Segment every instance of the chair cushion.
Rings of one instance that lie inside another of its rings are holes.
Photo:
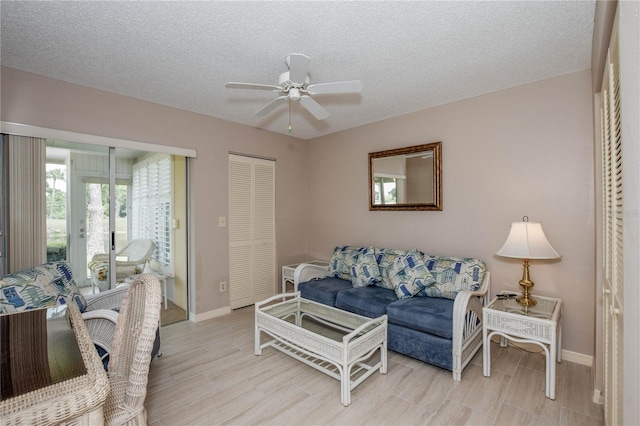
[[[30,309],[49,307],[60,304],[66,304],[68,300],[75,300],[82,312],[86,305],[85,299],[77,288],[73,279],[69,265],[63,262],[51,262],[26,270],[3,276],[0,280],[0,313],[7,313],[18,312]]]
[[[423,261],[423,257],[417,250],[413,249],[405,255],[396,258],[391,268],[389,278],[399,299],[412,297],[425,288],[434,285],[435,279]]]
[[[326,278],[316,279],[298,284],[298,289],[301,293],[301,297],[310,300],[330,306],[335,306],[337,293],[340,291],[353,288],[351,281],[332,277],[324,277]]]
[[[37,267],[34,269],[50,268],[48,269],[55,268],[56,272],[54,276],[48,284],[53,288],[57,295],[57,300],[58,304],[66,304],[68,300],[74,300],[78,306],[80,311],[84,312],[87,304],[86,300],[77,287],[73,278],[70,266],[64,262],[58,262],[54,263],[48,263]]]
[[[480,288],[486,271],[486,266],[484,262],[480,260],[471,258],[457,258],[434,256],[425,256],[424,260],[436,281],[435,285],[425,288],[418,293],[418,296],[438,297],[443,298],[454,299],[459,291],[464,290],[476,290]]]
[[[376,318],[386,313],[387,304],[398,300],[395,291],[374,286],[359,288],[353,288],[339,292],[336,299],[336,307],[361,315],[372,318]]]
[[[453,317],[453,300],[443,298],[421,297],[410,298],[397,300],[387,306],[387,313],[389,322],[400,326],[435,335],[448,339],[452,339]]]
[[[109,269],[109,261],[97,260],[99,261],[91,261],[89,264],[89,268],[91,272],[92,277],[99,281],[107,281],[108,277]],[[140,266],[136,265],[130,265],[120,266],[116,260],[116,279],[119,281],[123,279],[132,275],[137,275],[142,273],[143,271]]]

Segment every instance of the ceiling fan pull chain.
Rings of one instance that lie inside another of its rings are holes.
[[[288,132],[291,133],[292,133],[291,116],[291,100],[289,97],[289,117]]]

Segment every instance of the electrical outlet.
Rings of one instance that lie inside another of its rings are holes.
[[[223,282],[225,281],[219,283],[219,292],[226,292],[227,290],[227,282]]]

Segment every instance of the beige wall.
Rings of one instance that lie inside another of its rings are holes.
[[[559,262],[532,261],[531,272],[537,294],[562,297],[565,301],[563,347],[572,351],[593,356],[594,304],[594,169],[591,74],[587,70],[390,119],[309,141],[312,161],[308,163],[310,201],[309,208],[309,251],[312,256],[326,259],[336,244],[371,245],[393,248],[419,248],[430,254],[477,257],[486,261],[492,274],[492,293],[505,289],[515,290],[522,275],[521,262],[494,256],[506,239],[510,223],[528,215],[531,221],[540,221],[550,242],[563,257]],[[367,153],[442,140],[443,188],[443,211],[369,212],[368,207]]]
[[[564,349],[593,356],[594,304],[594,216],[592,106],[590,71],[584,71],[426,110],[308,141],[304,141],[134,99],[66,83],[2,67],[2,120],[70,131],[196,149],[199,153],[192,170],[192,223],[195,230],[195,307],[191,312],[202,313],[229,306],[228,293],[218,293],[218,281],[228,280],[227,228],[217,228],[217,217],[227,215],[227,153],[231,151],[276,158],[276,206],[278,265],[290,263],[310,257],[327,258],[335,244],[373,245],[396,248],[419,248],[431,254],[478,257],[486,261],[492,273],[493,293],[505,289],[516,289],[522,270],[520,262],[493,256],[507,236],[510,223],[528,215],[532,221],[541,221],[549,240],[563,258],[558,262],[534,262],[531,268],[536,293],[564,298]],[[443,212],[368,212],[367,153],[436,141],[443,141]]]
[[[218,216],[227,216],[228,151],[276,158],[276,189],[277,253],[279,265],[304,260],[306,209],[300,200],[305,198],[307,188],[304,159],[307,144],[297,139],[240,125],[209,117],[59,81],[3,67],[2,72],[2,90],[1,121],[11,122],[88,134],[195,149],[199,152],[189,175],[192,180],[192,225],[194,229],[195,291],[192,295],[191,313],[204,314],[213,310],[229,306],[229,292],[218,293],[218,281],[228,281],[228,228],[217,227]]]

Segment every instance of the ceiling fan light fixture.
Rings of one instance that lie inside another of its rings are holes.
[[[295,101],[296,101],[300,100],[301,96],[301,94],[300,89],[296,88],[291,88],[289,91],[289,99]]]

